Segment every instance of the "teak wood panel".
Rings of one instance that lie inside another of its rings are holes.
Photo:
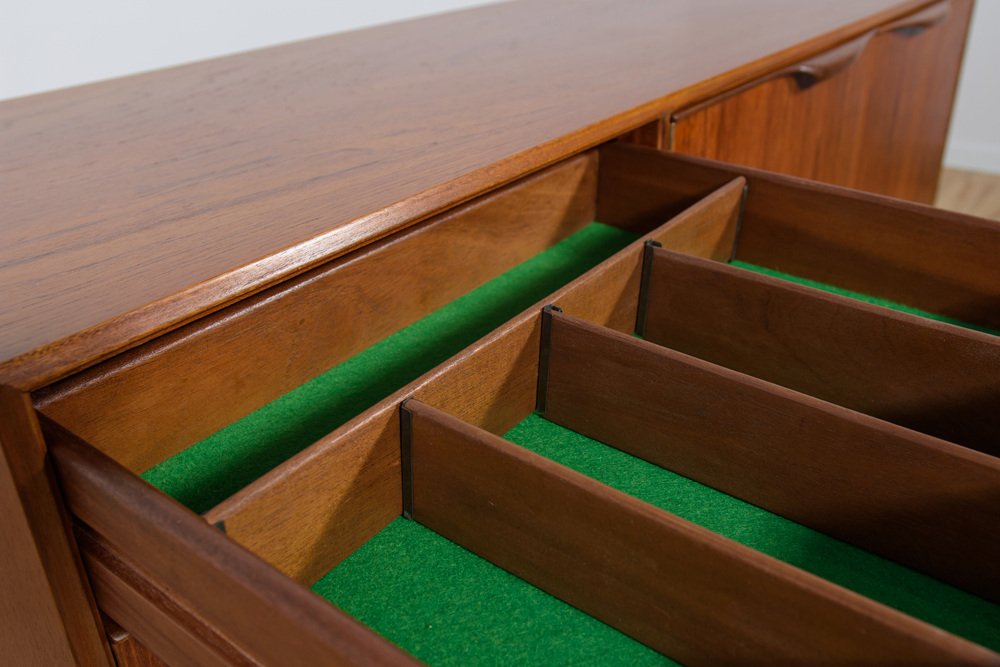
[[[843,0],[819,11],[797,0],[681,2],[550,0],[528,4],[505,3],[297,43],[0,103],[0,198],[5,202],[0,240],[0,291],[10,298],[0,318],[0,381],[31,391],[83,367],[540,168],[615,137],[684,104],[759,77],[926,6],[929,0]]]
[[[814,59],[786,69],[787,75],[773,78],[673,115],[671,150],[770,170],[928,203],[934,199],[973,0],[944,0],[911,17],[883,27],[842,47],[833,61]]]
[[[549,318],[545,375],[544,416],[549,420],[719,490],[993,600],[1000,601],[1000,539],[1000,459],[948,443],[557,312],[546,312],[542,317]]]
[[[37,400],[41,410],[134,472],[141,472],[230,423],[568,236],[594,219],[597,155],[590,151],[429,221],[398,238],[393,238],[218,313],[54,387]]]
[[[102,632],[96,607],[85,581],[83,570],[58,487],[45,452],[42,435],[28,395],[0,386],[0,657],[13,664],[44,665],[111,665],[112,658]]]
[[[310,585],[401,513],[398,404],[410,395],[448,408],[450,412],[490,432],[503,433],[527,416],[535,406],[538,352],[538,308],[531,308],[418,380],[390,396],[207,512],[206,521],[224,524],[227,535],[296,580]],[[547,298],[622,332],[635,326],[644,239],[640,239]],[[644,237],[706,257],[729,256],[738,213],[743,184],[737,179]]]
[[[255,664],[251,657],[228,641],[219,629],[209,626],[196,617],[194,613],[178,605],[169,594],[153,584],[133,564],[128,564],[85,530],[79,530],[78,537],[86,563],[90,582],[104,614],[119,618],[130,627],[133,634],[126,633],[129,639],[122,643],[127,645],[136,641],[136,635],[143,636],[148,645],[156,648],[156,655],[144,648],[139,652],[126,649],[123,653],[113,645],[117,667],[127,667],[132,664],[160,666],[164,665],[197,665],[201,667],[223,667]],[[144,661],[143,656],[152,658]]]
[[[169,667],[167,664],[111,619],[104,616],[103,620],[108,639],[117,667]]]
[[[990,335],[899,312],[704,259],[656,249],[651,254],[647,292],[643,296],[646,316],[643,334],[649,341],[903,426],[997,456],[1000,449],[1000,338]]]
[[[605,221],[626,226],[671,209],[684,196],[698,197],[736,177],[746,177],[748,186],[736,253],[738,259],[977,324],[1000,329],[1000,223],[841,188],[719,163],[623,145],[611,145],[601,148],[597,214]]]
[[[681,519],[413,399],[401,406],[408,419],[413,519],[466,548],[686,665],[751,664],[807,664],[817,659],[844,664],[1000,664],[1000,656]]]
[[[71,512],[124,560],[143,573],[148,586],[114,585],[114,576],[103,580],[114,598],[98,602],[109,606],[112,617],[156,652],[164,655],[165,636],[154,631],[164,628],[167,616],[175,626],[185,616],[196,618],[200,636],[213,636],[227,644],[229,654],[262,664],[413,664],[405,654],[314,594],[290,580],[241,547],[199,517],[55,423],[47,421],[46,438]],[[126,609],[132,613],[113,615]]]

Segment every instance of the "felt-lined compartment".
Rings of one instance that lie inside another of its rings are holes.
[[[600,154],[602,174],[598,195],[598,215],[604,221],[626,226],[662,211],[669,211],[681,197],[695,197],[738,176],[746,179],[747,187],[734,259],[982,327],[1000,328],[1000,223],[894,199],[725,163],[620,144],[602,147]]]
[[[801,660],[819,653],[836,660],[948,660],[960,657],[975,662],[989,660],[989,653],[953,637],[938,634],[913,619],[738,545],[528,452],[413,399],[404,403],[404,451],[412,481],[412,501],[406,504],[413,519],[687,664],[755,659]],[[468,605],[494,605],[489,590],[456,600],[449,597],[450,582],[430,584],[430,590],[444,595],[397,603],[400,590],[414,592],[405,582],[402,586],[369,570],[383,544],[399,555],[403,548],[392,544],[392,533],[408,530],[395,525],[354,563],[352,556],[314,588],[349,608],[357,608],[376,629],[447,664],[450,651],[433,645],[439,636],[460,642],[449,630],[435,630]],[[448,572],[469,560],[466,552],[437,548],[431,556],[445,559],[429,569]],[[490,653],[461,652],[466,659],[490,660]],[[619,459],[601,467],[607,474],[623,462]],[[526,594],[521,604],[546,605]],[[949,590],[962,601],[962,594],[942,585],[946,604]],[[504,630],[516,634],[524,629],[515,624]],[[529,641],[525,660],[538,646]],[[401,565],[407,578],[420,576]],[[552,657],[551,649],[534,658]],[[508,589],[498,595],[509,600]]]
[[[343,412],[321,416],[299,428],[292,413],[276,407],[258,423],[245,423],[244,434],[255,435],[265,423],[276,427],[271,434],[297,433],[299,438],[289,449],[262,454],[244,473],[238,472],[213,491],[203,477],[198,492],[210,489],[199,502],[202,509],[228,495],[205,516],[228,535],[303,584],[337,580],[335,565],[352,554],[386,526],[395,525],[402,501],[398,448],[400,439],[397,406],[404,397],[414,395],[487,432],[503,433],[526,417],[534,406],[541,318],[537,312],[523,312],[444,364],[430,358],[427,345],[404,345],[398,367],[411,366],[408,377],[400,376],[378,389],[382,396],[427,368],[435,368],[312,444],[316,437],[377,398],[375,393]],[[646,162],[676,166],[674,157],[609,146],[602,148],[596,198],[597,218],[639,234],[670,215],[681,214],[649,235],[666,248],[724,263],[733,257],[739,223],[749,223],[755,180],[750,180],[750,196],[744,201],[744,180],[731,172],[711,168],[710,179],[726,178],[707,187],[704,178],[691,187],[682,178],[674,182],[655,169],[641,174],[639,189],[629,180]],[[551,298],[570,312],[620,331],[630,331],[637,312],[643,253],[640,240],[559,291]],[[368,362],[349,360],[325,389],[333,397],[344,378],[368,376],[364,363],[376,364],[392,345],[372,351]],[[292,451],[307,448],[230,496],[234,489],[245,484]],[[483,315],[496,318],[475,333],[487,332],[510,315],[510,311]],[[309,409],[308,391],[303,390],[301,405]],[[239,455],[222,457],[242,467]],[[462,345],[476,338],[468,329],[465,338]],[[680,159],[680,167],[701,170]],[[433,336],[421,339],[433,349]],[[236,452],[246,443],[234,441]]]
[[[414,395],[433,399],[467,421],[499,435],[528,415],[534,406],[537,377],[538,331],[537,308],[530,308],[444,364],[344,424],[224,501],[205,515],[211,523],[224,522],[228,535],[297,580],[310,585],[400,514],[399,421],[396,408],[402,399]],[[640,279],[643,238],[638,240],[549,297],[565,304],[575,304],[591,318],[625,332],[634,326]],[[743,184],[738,178],[651,232],[647,237],[709,257],[729,257]]]
[[[544,311],[543,395],[539,395],[538,408],[547,419],[833,536],[925,572],[994,601],[1000,601],[1000,576],[993,565],[1000,560],[1000,510],[1000,459],[888,423],[555,311]]]
[[[995,651],[1000,651],[1000,606],[977,596],[838,540],[788,519],[559,425],[533,413],[505,435],[507,439],[606,484],[743,544]]]
[[[990,454],[1000,454],[1000,397],[995,380],[1000,374],[1000,337],[903,313],[721,263],[683,255],[664,249],[653,249],[649,255],[647,288],[642,297],[645,316],[641,332],[648,340],[791,389]]]
[[[968,322],[943,314],[931,312],[886,299],[795,275],[737,259],[733,259],[730,263],[733,266],[752,271],[793,283],[835,294],[874,305],[932,320],[942,322],[996,336],[1000,336],[1000,330],[991,327]]]
[[[523,263],[377,343],[299,387],[143,473],[143,478],[198,512],[204,512],[374,404],[393,393],[520,312],[610,256],[635,239],[631,232],[594,222]]]
[[[266,516],[270,518],[274,517],[273,512],[264,513],[263,507],[267,503],[259,501],[262,498],[266,498],[269,494],[273,494],[279,489],[289,490],[292,486],[289,480],[291,478],[304,476],[304,471],[308,469],[313,465],[317,465],[316,469],[319,469],[318,462],[320,456],[319,451],[320,447],[316,447],[316,451],[311,451],[304,452],[302,456],[297,457],[298,461],[291,461],[280,469],[271,473],[263,479],[251,486],[251,490],[247,493],[237,494],[244,496],[233,502],[228,501],[222,505],[222,509],[218,508],[209,514],[210,518],[220,517],[224,516],[228,526],[235,522],[249,518],[258,527],[254,528],[244,528],[254,531],[263,532],[263,527],[260,522],[262,518]],[[349,581],[353,580],[358,581],[363,580],[365,576],[359,575],[352,576],[338,574],[336,567],[323,576],[322,570],[316,574],[310,575],[305,578],[306,581],[315,581],[318,577],[321,583],[316,590],[325,590],[332,599],[338,599],[343,600],[345,604],[349,606],[357,602],[358,597],[354,597],[357,591],[352,591],[350,587],[337,589],[339,590],[335,594],[329,586],[334,581]],[[351,436],[362,430],[367,423],[363,416],[344,429],[340,431],[338,437],[329,439],[324,444],[327,452],[332,452],[339,449],[341,453],[345,452],[351,440]],[[731,256],[731,242],[728,247],[725,243],[720,244],[722,245],[709,243],[701,247],[699,254],[702,256],[709,257],[718,261],[727,261]],[[521,339],[521,341],[515,348],[508,350],[507,355],[513,355],[520,359],[526,350],[530,350],[532,346],[532,338]],[[340,561],[340,559],[346,557],[347,573],[354,567],[352,559],[354,556],[349,554],[353,553],[353,549],[341,550],[340,556],[326,561],[332,565]],[[377,610],[372,610],[369,606],[368,610],[358,613],[372,614],[374,619],[371,623],[378,625],[381,621],[377,619],[384,619],[392,617],[392,613],[386,613],[386,608],[382,606],[381,611]],[[627,318],[623,318],[618,320],[617,328],[624,330],[629,330]],[[635,291],[628,297],[638,303],[638,280],[635,281],[634,286]],[[637,247],[632,249],[632,261],[635,262],[641,252]],[[369,558],[365,555],[364,546],[359,553],[359,562],[365,562]],[[465,391],[475,391],[475,381],[471,383],[467,383],[465,387]],[[292,514],[296,514],[301,517],[305,510],[300,505]],[[733,188],[729,190],[735,195],[738,188],[742,187],[742,183],[735,183]],[[318,563],[314,562],[310,564],[309,572],[316,572]],[[736,202],[735,197],[730,196],[725,200],[731,206]],[[386,524],[393,525],[392,518],[398,515],[398,512],[385,520]],[[370,590],[366,593],[362,593],[360,597],[369,599],[371,593]],[[248,507],[252,507],[255,502],[260,511],[254,510],[248,510]],[[324,467],[330,469],[336,465],[331,463],[325,463]],[[406,547],[396,543],[394,548],[405,550]],[[559,299],[558,294],[554,301],[561,302],[571,302],[571,300],[563,300]],[[521,407],[520,417],[523,417],[528,411]],[[892,605],[893,600],[891,595],[887,595],[886,598]],[[322,475],[315,476],[315,469],[312,476],[316,479],[322,479]],[[392,403],[397,400],[391,396],[387,403]],[[242,539],[254,539],[245,533]],[[518,398],[514,403],[520,405],[524,403]],[[946,586],[946,589],[956,592],[960,595],[965,595]],[[725,215],[720,215],[718,220],[726,220]],[[724,207],[719,207],[718,210],[723,211],[728,210]],[[389,435],[398,437],[398,433],[394,432]],[[710,226],[711,229],[720,229],[719,225],[714,227]],[[434,606],[434,602],[428,601],[429,606]],[[502,374],[506,371],[502,368],[498,372]],[[667,247],[675,247],[675,244],[668,244]],[[505,332],[505,334],[510,336],[510,330]],[[469,370],[470,375],[474,376],[474,372]],[[258,518],[254,519],[252,517],[255,513]],[[391,595],[379,599],[391,598]],[[982,633],[976,637],[979,637],[981,642]],[[710,246],[716,248],[713,250],[709,250]],[[732,213],[734,208],[727,209]],[[903,568],[899,568],[900,571],[907,571]],[[703,217],[699,217],[698,220],[703,220]],[[633,275],[634,278],[638,278],[638,275]],[[283,509],[281,514],[286,515]],[[917,577],[922,576],[910,573]],[[905,603],[899,606],[906,607]],[[378,533],[376,529],[372,534]],[[363,585],[361,590],[366,590]],[[729,229],[734,229],[730,225]],[[721,238],[725,238],[724,233]],[[269,553],[273,556],[273,551]],[[466,378],[467,381],[472,378]],[[525,391],[523,388],[519,391]],[[288,506],[283,504],[284,508]],[[271,533],[273,539],[274,533]],[[399,641],[405,641],[404,638]],[[726,228],[723,224],[722,228]],[[881,563],[881,559],[877,559]]]
[[[399,517],[313,585],[312,590],[418,658],[432,665],[464,665],[500,662],[537,665],[597,663],[612,665],[669,665],[678,663],[495,565],[416,522]]]

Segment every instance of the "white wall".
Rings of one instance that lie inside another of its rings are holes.
[[[0,100],[290,41],[470,6],[488,4],[486,0],[199,0],[0,0]],[[1000,172],[1000,0],[978,0],[973,27],[946,157],[949,166]]]
[[[1000,0],[977,0],[955,109],[945,159],[946,166],[1000,173]]]
[[[357,28],[488,3],[481,0],[0,0],[0,100],[247,50]]]

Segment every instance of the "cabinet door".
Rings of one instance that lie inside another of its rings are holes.
[[[823,54],[678,112],[672,118],[669,146],[674,151],[741,164],[918,201],[931,202],[934,198],[971,8],[973,0],[946,0]]]

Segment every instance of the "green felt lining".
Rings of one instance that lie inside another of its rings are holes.
[[[482,663],[568,664],[599,661],[603,664],[672,664],[668,660],[613,629],[520,580],[417,524],[398,519],[317,583],[314,590],[424,660],[435,664]],[[612,254],[636,237],[596,222],[548,250],[388,338],[146,472],[143,477],[197,511],[206,511],[224,498]],[[532,416],[507,434],[516,442],[701,525],[984,645],[1000,650],[1000,614],[997,606],[835,540]],[[737,261],[733,265],[884,306],[956,324],[962,323],[908,307]]]
[[[822,290],[831,293],[902,312],[994,335],[1000,335],[1000,331],[984,326],[972,324],[951,317],[930,312],[896,302],[864,294],[836,286],[797,276],[766,267],[738,260],[733,260],[730,265],[805,286]]]
[[[1000,650],[1000,606],[835,539],[694,481],[566,429],[533,414],[505,435],[509,440],[631,495],[736,541],[994,650]]]
[[[204,512],[358,414],[431,369],[635,240],[635,234],[595,221],[532,258],[376,344],[145,472],[143,478],[197,512]]]
[[[430,664],[570,664],[591,663],[633,665],[673,663],[650,649],[413,522],[397,519],[314,585],[313,590],[398,645]],[[509,440],[618,489],[743,544],[992,649],[1000,650],[1000,606],[881,558],[559,426],[533,414],[505,434]]]
[[[515,665],[672,665],[676,664],[649,648],[416,523],[400,517],[316,583],[313,590],[414,656],[432,665],[510,664]]]

